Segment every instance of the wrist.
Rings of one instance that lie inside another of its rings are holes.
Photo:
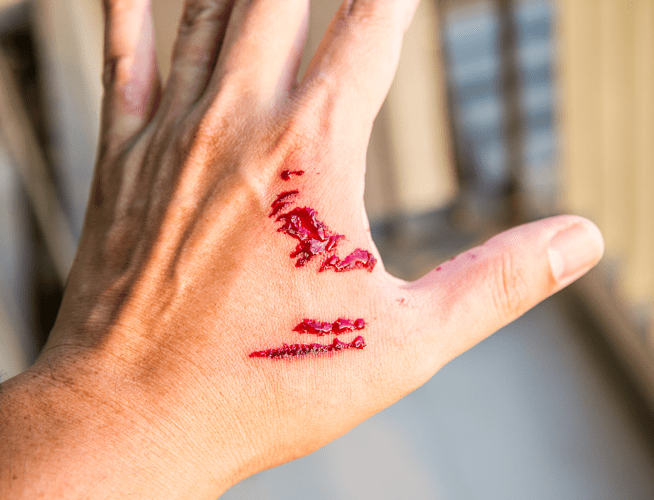
[[[72,363],[75,369],[61,369],[61,363],[53,364],[46,354],[30,370],[0,385],[0,488],[4,498],[84,498],[88,495],[93,498],[115,498],[125,496],[144,497],[187,498],[197,485],[210,488],[206,493],[206,498],[214,498],[232,484],[226,481],[215,480],[221,470],[215,470],[211,478],[201,476],[207,465],[199,463],[193,450],[186,449],[170,427],[162,426],[155,415],[138,414],[132,409],[143,402],[135,390],[115,391],[120,384],[110,380],[102,367],[91,368],[85,363]],[[203,491],[196,491],[198,498],[204,498]]]

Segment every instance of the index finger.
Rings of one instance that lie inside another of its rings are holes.
[[[367,142],[367,134],[389,90],[399,60],[403,37],[411,21],[419,0],[346,0],[339,8],[308,68],[300,88],[301,93],[324,95],[330,110],[330,122],[335,129],[343,127],[351,133],[351,124],[357,124],[357,130],[363,130]]]

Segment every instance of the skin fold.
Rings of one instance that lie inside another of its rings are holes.
[[[420,386],[449,361],[586,272],[601,256],[604,246],[596,226],[577,216],[559,216],[514,228],[444,264],[416,282],[405,282],[387,274],[372,240],[363,203],[365,157],[371,126],[391,83],[405,33],[417,4],[417,0],[347,0],[339,9],[305,75],[298,82],[297,73],[307,27],[307,0],[186,0],[168,81],[162,84],[157,71],[149,0],[106,0],[104,95],[99,153],[84,228],[56,324],[39,359],[30,369],[0,385],[0,490],[3,498],[215,498],[244,477],[312,452]],[[360,248],[370,252],[378,260],[372,270],[320,271],[321,260],[313,259],[300,268],[290,256],[297,244],[269,214],[280,192],[298,190],[291,207],[311,207],[339,239],[338,254],[341,258]],[[335,337],[309,338],[292,330],[307,318],[331,323],[339,318],[364,318],[365,329],[339,334],[339,341],[349,343],[361,334],[366,347],[275,359],[249,357],[250,353],[289,344],[319,342],[330,346]],[[302,170],[303,174],[282,178],[281,172]]]

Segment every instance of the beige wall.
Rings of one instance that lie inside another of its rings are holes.
[[[654,298],[654,0],[564,0],[559,3],[561,48],[560,59],[562,98],[560,116],[565,142],[562,160],[564,168],[565,208],[590,217],[598,223],[605,236],[609,260],[613,259],[623,284],[622,289],[633,305],[648,305]]]

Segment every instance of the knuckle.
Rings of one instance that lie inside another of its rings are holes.
[[[220,21],[224,14],[226,7],[229,2],[222,0],[187,0],[185,6],[180,23],[179,32],[180,36],[187,35],[195,31],[198,25],[209,23],[215,23]]]
[[[524,272],[520,266],[516,263],[514,255],[509,251],[505,251],[497,259],[494,265],[494,283],[492,283],[494,292],[495,306],[499,314],[504,318],[514,318],[520,315],[524,312],[529,286],[525,278]]]

